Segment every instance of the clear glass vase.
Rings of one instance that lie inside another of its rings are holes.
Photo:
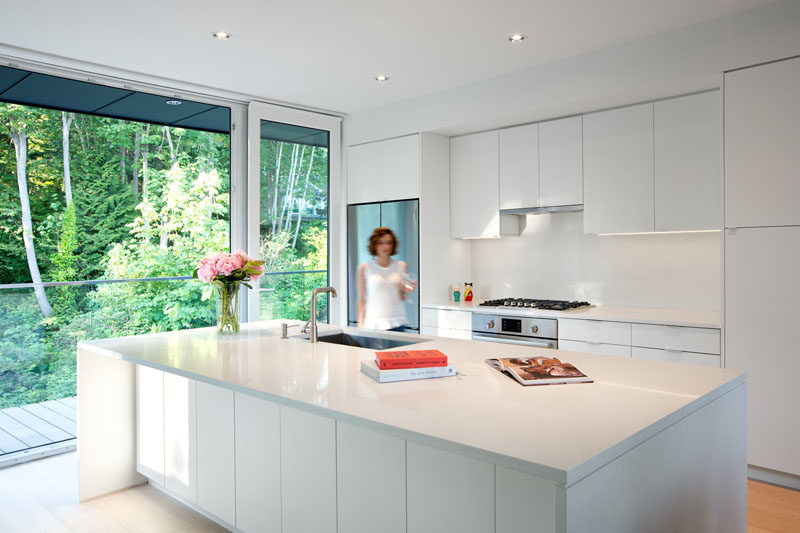
[[[228,282],[214,281],[217,293],[217,330],[220,335],[234,334],[239,332],[239,310],[238,297],[241,284],[241,281]]]

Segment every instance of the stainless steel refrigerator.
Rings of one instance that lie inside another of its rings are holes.
[[[419,284],[419,222],[418,199],[375,203],[348,205],[347,221],[348,231],[347,245],[348,275],[348,324],[354,327],[357,323],[358,311],[358,291],[357,276],[359,264],[373,260],[367,249],[368,241],[374,229],[381,226],[390,228],[395,234],[399,242],[397,252],[392,258],[407,263],[409,276]],[[416,290],[409,295],[406,300],[407,331],[419,333],[419,285]]]

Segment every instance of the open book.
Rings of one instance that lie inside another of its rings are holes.
[[[492,358],[485,361],[489,365],[509,375],[523,385],[539,385],[573,383],[589,383],[594,381],[570,363],[565,363],[556,358],[538,357],[496,358]]]

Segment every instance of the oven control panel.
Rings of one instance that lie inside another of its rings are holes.
[[[516,317],[512,316],[489,315],[473,313],[472,322],[472,328],[474,333],[488,333],[538,338],[557,339],[557,320],[550,318]]]

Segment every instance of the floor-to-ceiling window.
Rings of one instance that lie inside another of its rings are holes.
[[[199,258],[208,253],[230,249],[230,111],[223,107],[73,81],[0,67],[0,148],[0,408],[75,395],[76,343],[81,340],[206,326],[215,321],[209,286],[190,279]]]

